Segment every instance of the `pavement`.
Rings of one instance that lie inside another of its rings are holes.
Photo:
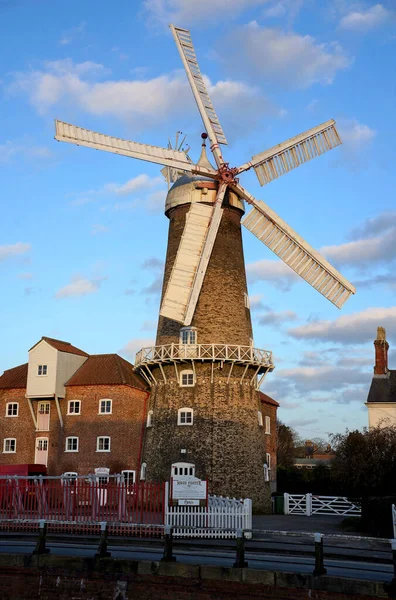
[[[252,521],[253,529],[258,530],[307,532],[329,534],[337,534],[351,536],[364,536],[364,533],[356,532],[347,532],[341,528],[341,523],[345,518],[345,516],[311,515],[313,516],[297,515],[253,515]]]

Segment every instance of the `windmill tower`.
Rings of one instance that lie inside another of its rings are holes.
[[[165,213],[169,220],[168,244],[156,345],[137,352],[135,367],[151,387],[141,475],[150,480],[166,480],[173,474],[188,473],[208,480],[212,493],[252,498],[257,509],[263,508],[269,501],[268,471],[265,464],[266,451],[259,396],[259,387],[266,374],[274,369],[271,351],[254,348],[241,235],[241,223],[307,282],[339,308],[355,291],[354,287],[265,203],[257,200],[239,184],[239,175],[251,168],[255,170],[260,182],[264,185],[341,143],[333,119],[257,155],[239,167],[231,167],[224,161],[220,145],[227,142],[201,75],[189,31],[170,26],[207,133],[215,167],[208,160],[204,141],[200,159],[195,165],[186,153],[178,149],[156,147],[119,139],[56,121],[56,139],[161,164],[175,181],[166,198]],[[244,216],[246,202],[252,209]]]

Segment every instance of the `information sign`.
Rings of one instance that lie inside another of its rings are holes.
[[[192,476],[181,477],[173,478],[172,493],[172,498],[175,500],[185,500],[183,499],[191,500],[191,499],[195,500],[206,499],[207,493],[207,482]]]

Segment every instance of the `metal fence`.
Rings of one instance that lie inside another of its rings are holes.
[[[93,530],[101,522],[107,522],[111,528],[126,534],[128,530],[128,524],[164,524],[164,484],[140,482],[127,484],[121,476],[93,477],[38,477],[14,476],[12,477],[0,477],[0,524],[2,528],[22,527],[26,529],[42,520],[52,525],[51,530]]]
[[[346,497],[338,496],[317,496],[309,493],[304,495],[299,494],[295,495],[284,493],[284,515],[297,514],[302,514],[309,516],[315,514],[319,515],[360,516],[361,512],[360,506]]]

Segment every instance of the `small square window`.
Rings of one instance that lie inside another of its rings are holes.
[[[111,414],[112,412],[112,400],[108,399],[102,399],[104,400],[100,400],[99,411],[100,414]]]
[[[18,416],[19,404],[17,403],[8,403],[6,409],[6,416],[9,417],[16,417]]]
[[[194,386],[195,382],[194,374],[193,371],[182,371],[181,374],[181,381],[180,385],[183,386]]]
[[[192,425],[193,423],[193,409],[185,408],[181,409],[179,409],[178,414],[178,425]]]
[[[47,375],[47,365],[38,365],[38,374],[39,376],[43,376]]]
[[[78,452],[79,438],[77,437],[67,437],[66,440],[66,446],[65,451],[68,452]]]
[[[78,400],[74,400],[76,401],[69,401],[68,406],[68,413],[66,414],[73,415],[77,415],[81,414],[81,402]]]
[[[101,436],[97,438],[97,451],[100,452],[110,452],[110,437],[106,436]]]
[[[16,439],[14,438],[5,438],[4,441],[3,452],[6,453],[15,453],[16,451]]]

